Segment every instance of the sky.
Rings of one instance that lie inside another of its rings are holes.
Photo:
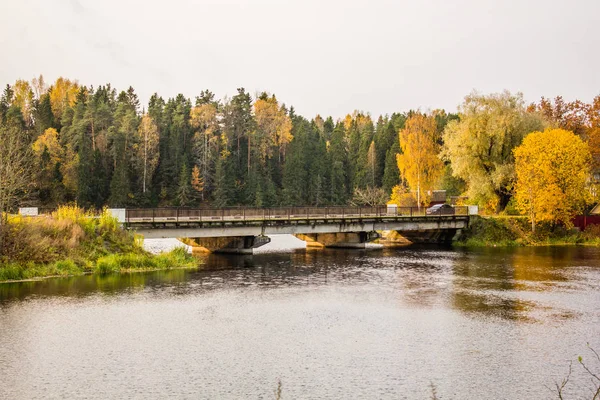
[[[120,91],[133,86],[144,104],[155,91],[166,99],[181,93],[192,99],[204,89],[210,89],[219,98],[235,95],[237,88],[243,87],[252,94],[267,91],[304,116],[331,115],[337,118],[357,110],[377,115],[418,108],[425,111],[442,107],[451,113],[473,89],[485,94],[502,91],[523,92],[527,102],[562,95],[566,100],[579,99],[589,102],[600,93],[600,0],[414,0],[410,1],[296,0],[261,1],[203,0],[138,1],[122,0],[0,0],[0,85],[11,84],[17,79],[30,79],[42,73],[48,83],[60,76],[78,80],[81,84],[98,86],[109,82]]]

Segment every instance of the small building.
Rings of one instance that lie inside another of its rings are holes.
[[[429,207],[430,207],[437,204],[442,204],[446,203],[447,198],[446,195],[446,190],[434,190],[432,191],[428,191],[428,195],[430,196],[430,202]]]

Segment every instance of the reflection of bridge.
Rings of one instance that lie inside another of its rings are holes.
[[[292,234],[314,246],[364,248],[366,242],[380,238],[379,231],[396,231],[413,242],[449,242],[460,229],[467,227],[469,219],[467,207],[456,207],[451,210],[442,210],[443,214],[427,215],[424,209],[380,206],[376,207],[302,207],[268,208],[178,209],[173,208],[131,209],[125,210],[125,226],[148,238],[186,238],[186,243],[211,251],[245,253],[251,253],[253,249],[271,241],[266,235],[279,234]]]

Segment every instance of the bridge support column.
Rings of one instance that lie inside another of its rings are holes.
[[[219,253],[242,254],[252,254],[254,248],[257,248],[270,242],[270,238],[266,236],[244,236],[222,237],[211,237],[189,238],[179,239],[183,242],[191,246],[193,252],[210,252]]]
[[[395,231],[399,234],[411,242],[417,244],[451,244],[454,238],[460,233],[460,229],[440,229],[440,230],[406,231]]]
[[[372,232],[362,232],[340,233],[326,233],[304,234],[295,234],[296,237],[306,242],[308,247],[312,247],[321,248],[325,247],[338,248],[351,248],[364,249],[366,243],[377,239],[381,237],[379,233],[374,231]]]

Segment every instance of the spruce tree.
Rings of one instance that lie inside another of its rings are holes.
[[[179,176],[176,195],[177,204],[181,207],[186,207],[190,205],[193,200],[193,189],[191,185],[191,177],[189,169],[186,162],[182,166]]]
[[[344,205],[348,198],[347,157],[344,140],[344,129],[342,125],[338,123],[332,134],[329,152],[329,184],[330,188],[329,193],[329,199],[332,205]]]
[[[400,174],[397,163],[397,156],[401,151],[399,143],[399,140],[396,140],[386,154],[384,175],[382,180],[383,184],[383,188],[387,194],[391,194],[392,188],[400,183]]]

